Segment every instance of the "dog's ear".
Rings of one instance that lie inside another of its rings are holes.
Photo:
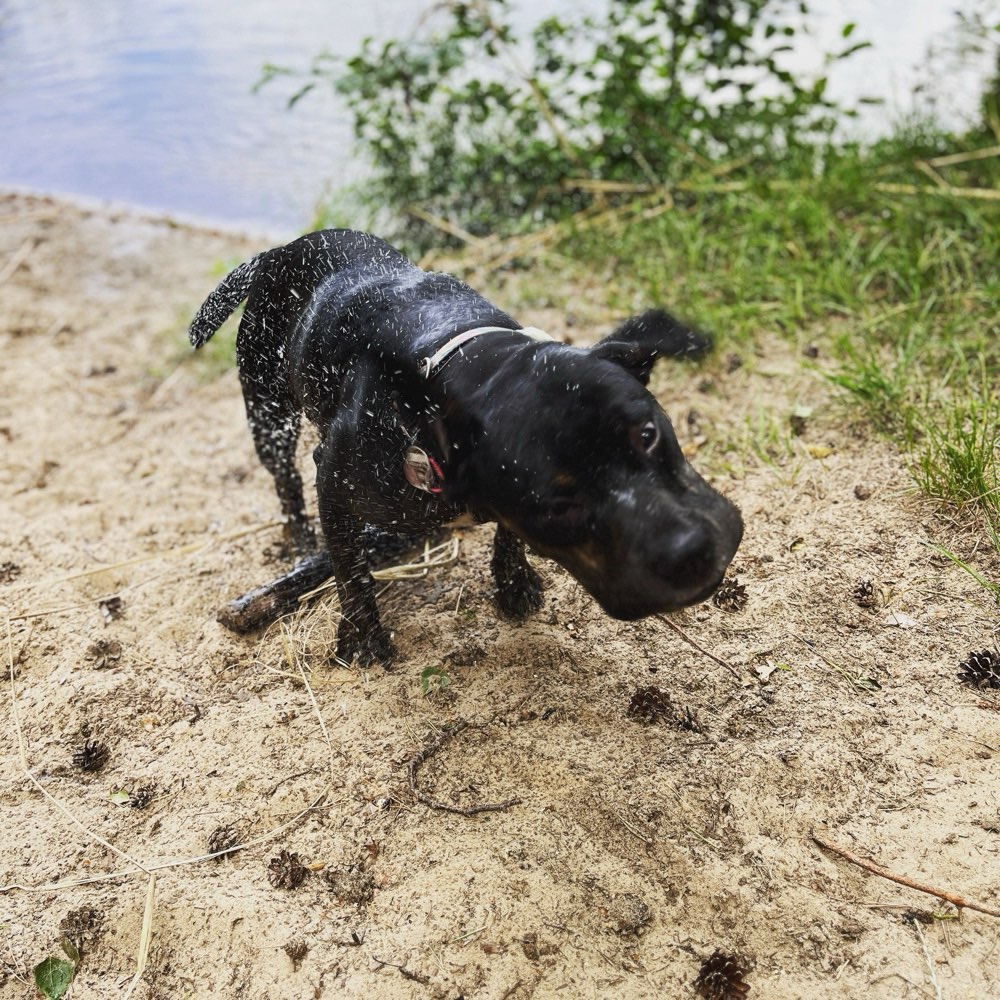
[[[594,346],[589,352],[594,356],[619,364],[646,386],[653,366],[658,358],[663,356],[696,358],[704,355],[712,346],[708,336],[685,325],[663,310],[650,310],[625,321],[614,332]]]
[[[444,489],[448,500],[457,503],[467,503],[474,490],[474,484],[477,479],[476,469],[477,447],[483,433],[482,423],[464,410],[453,408],[446,414],[437,414],[430,422],[430,429],[439,454],[445,465]]]

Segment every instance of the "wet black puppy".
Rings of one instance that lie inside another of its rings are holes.
[[[315,452],[319,513],[342,607],[336,655],[345,660],[389,662],[394,649],[380,618],[361,536],[366,523],[394,533],[421,533],[468,510],[479,520],[497,522],[492,563],[499,607],[506,615],[520,619],[541,605],[541,581],[525,559],[524,544],[564,566],[611,616],[627,620],[681,608],[705,599],[718,585],[741,540],[742,524],[737,508],[705,483],[685,459],[663,410],[645,387],[658,356],[702,353],[708,341],[659,310],[636,316],[588,351],[555,342],[539,331],[522,330],[515,320],[452,276],[422,271],[385,242],[364,233],[328,229],[261,254],[232,271],[202,305],[191,326],[190,342],[201,347],[244,298],[248,300],[237,338],[239,372],[256,451],[275,481],[292,541],[301,552],[314,546],[294,457],[302,412],[317,426],[322,441]]]

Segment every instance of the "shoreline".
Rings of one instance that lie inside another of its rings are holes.
[[[307,230],[291,228],[286,232],[264,226],[257,228],[226,220],[168,211],[128,202],[63,192],[54,192],[13,185],[1,185],[0,190],[0,204],[18,201],[33,202],[55,206],[65,205],[85,214],[101,215],[114,222],[130,219],[139,222],[195,231],[211,236],[266,242],[270,245],[278,245],[289,241]]]

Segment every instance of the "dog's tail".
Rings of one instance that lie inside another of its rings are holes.
[[[189,340],[194,348],[199,348],[205,344],[248,295],[261,263],[268,252],[265,252],[240,265],[228,274],[198,309],[189,329]]]

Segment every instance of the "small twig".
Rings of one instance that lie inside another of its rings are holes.
[[[698,651],[726,669],[738,680],[742,680],[741,676],[737,670],[729,663],[710,652],[700,645],[688,635],[677,625],[664,615],[656,615],[657,618],[669,627],[690,645]]]
[[[271,798],[282,784],[314,773],[314,768],[301,771],[283,778],[278,781],[267,791],[261,797],[265,799]],[[290,673],[285,676],[292,676]]]
[[[430,984],[430,978],[414,972],[402,965],[382,960],[372,955],[373,960],[383,967],[390,967],[399,971],[403,977],[409,980],[414,981],[426,986]]]
[[[813,832],[810,836],[819,846],[872,873],[902,885],[934,896],[953,905],[960,911],[966,908],[1000,918],[1000,910],[968,900],[964,897],[948,891],[934,887],[894,873],[873,862],[864,860],[849,850],[826,840]]]
[[[450,740],[470,726],[466,720],[460,720],[452,726],[446,729],[439,738],[411,758],[407,766],[409,787],[415,798],[430,808],[469,816],[484,812],[502,811],[521,802],[520,798],[512,797],[502,802],[463,807],[440,802],[418,790],[416,786],[416,773],[419,766],[436,753]]]

